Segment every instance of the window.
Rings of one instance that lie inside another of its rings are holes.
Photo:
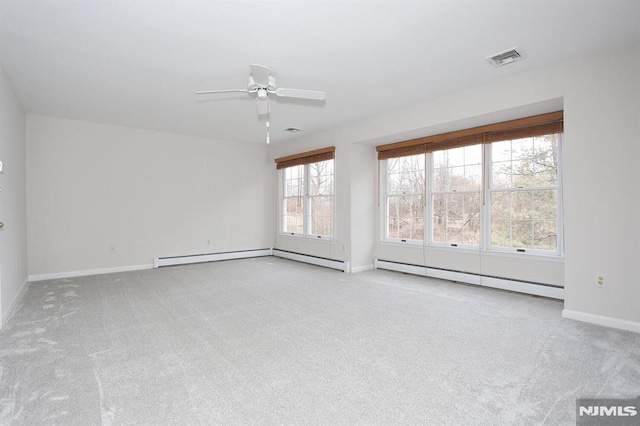
[[[383,161],[383,203],[384,239],[399,242],[418,242],[430,245],[559,255],[561,251],[560,228],[560,146],[562,131],[562,111],[538,116],[378,147],[378,158]]]
[[[539,250],[557,250],[558,237],[557,225],[558,215],[558,134],[548,135],[491,143],[491,183],[490,187],[491,211],[491,247],[529,248]]]
[[[280,229],[283,234],[320,238],[325,237],[332,238],[334,234],[334,219],[335,215],[334,202],[334,147],[328,148],[276,159],[277,167],[280,171],[279,175],[281,187],[280,218]]]
[[[334,196],[334,160],[329,160],[309,164],[307,167],[309,172],[307,199],[308,211],[308,234],[319,236],[333,236]]]
[[[394,158],[387,160],[386,187],[386,237],[390,239],[411,240],[422,240],[424,233],[424,199],[425,177],[425,159],[424,154]]]
[[[283,169],[283,192],[282,215],[282,231],[287,233],[298,234],[304,233],[303,221],[304,215],[304,166],[300,165]]]
[[[482,145],[469,146],[433,152],[431,204],[432,208],[432,241],[436,243],[478,245],[480,242],[480,219],[482,176]]]

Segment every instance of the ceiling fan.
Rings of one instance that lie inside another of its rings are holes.
[[[267,115],[267,143],[269,143],[269,124],[268,117],[270,113],[269,96],[274,95],[279,97],[305,99],[321,101],[325,99],[325,93],[321,91],[308,90],[284,88],[278,88],[275,77],[271,75],[269,68],[256,64],[250,64],[251,73],[248,79],[248,84],[246,89],[229,89],[200,91],[196,92],[198,95],[237,92],[247,93],[251,95],[256,94],[257,104],[257,115],[262,116]]]

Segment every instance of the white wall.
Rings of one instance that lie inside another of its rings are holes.
[[[36,279],[57,274],[115,268],[149,267],[155,257],[266,248],[273,245],[273,196],[274,166],[266,146],[234,143],[33,115],[27,115],[27,182],[29,275]]]
[[[0,68],[0,159],[4,164],[4,173],[0,174],[0,219],[5,225],[0,232],[0,327],[7,318],[17,301],[17,297],[27,280],[26,194],[25,155],[25,115],[2,68]]]
[[[465,91],[399,111],[394,111],[317,134],[305,136],[273,149],[275,156],[290,154],[302,147],[320,147],[337,143],[337,191],[351,191],[350,178],[339,175],[357,172],[339,161],[341,155],[351,155],[345,145],[354,144],[374,145],[434,134],[544,112],[535,109],[559,103],[565,110],[565,130],[563,151],[565,263],[554,260],[532,260],[476,254],[456,254],[450,251],[426,251],[377,242],[375,250],[376,256],[388,259],[448,268],[555,284],[565,284],[565,309],[640,324],[640,276],[636,266],[640,236],[640,199],[637,195],[640,181],[640,144],[638,140],[640,117],[640,43],[612,51],[501,80],[493,84]],[[337,220],[351,222],[351,205],[338,204]],[[347,230],[337,235],[353,246],[359,244],[356,233]],[[607,289],[595,287],[596,273],[607,274]],[[309,254],[315,254],[310,241],[305,248]],[[372,160],[369,172],[376,167]],[[377,226],[371,232],[380,234]]]
[[[350,249],[350,260],[353,272],[373,268],[373,260],[375,256],[375,245],[377,238],[376,231],[377,217],[373,213],[377,208],[377,179],[376,168],[371,166],[377,164],[375,148],[357,144],[351,144],[349,154],[349,168],[347,172],[350,176],[350,214],[351,238],[348,245]]]
[[[618,51],[608,55],[586,59],[569,68],[565,68],[567,88],[565,115],[567,142],[564,152],[565,176],[566,258],[565,279],[567,284],[565,309],[640,323],[640,273],[638,269],[640,234],[640,168],[638,162],[640,155],[640,44],[632,48]],[[595,276],[599,272],[607,275],[607,288],[595,288]],[[635,330],[640,331],[639,323]]]

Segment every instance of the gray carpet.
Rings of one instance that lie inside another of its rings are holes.
[[[365,424],[495,425],[500,424],[575,424],[575,402],[578,397],[635,397],[640,395],[640,335],[561,319],[562,302],[501,291],[383,271],[349,274],[271,257],[31,283],[21,304],[0,334],[0,425],[58,425]]]

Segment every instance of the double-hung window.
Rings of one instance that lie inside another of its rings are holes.
[[[435,243],[441,243],[449,245],[478,245],[480,241],[480,221],[482,178],[482,144],[437,151],[431,153],[432,163],[431,197],[432,225],[431,241]]]
[[[378,157],[382,162],[384,203],[382,207],[383,239],[392,242],[417,242],[429,245],[553,255],[561,255],[560,172],[560,144],[563,130],[562,111],[538,116],[378,147]]]
[[[495,247],[555,251],[558,247],[558,195],[559,191],[558,180],[558,153],[560,134],[545,135],[497,142],[490,145],[490,186],[489,191],[491,203],[490,215],[491,219],[491,233],[490,246]]]
[[[335,227],[334,188],[334,159],[335,147],[327,148],[275,159],[279,171],[280,193],[280,232],[287,235],[320,238],[334,238]]]
[[[305,165],[298,165],[282,169],[283,182],[282,191],[282,222],[281,220],[282,231],[291,234],[304,234],[304,207]]]
[[[387,159],[386,188],[386,238],[404,241],[413,240],[422,240],[424,233],[425,161],[424,153],[415,155]]]

